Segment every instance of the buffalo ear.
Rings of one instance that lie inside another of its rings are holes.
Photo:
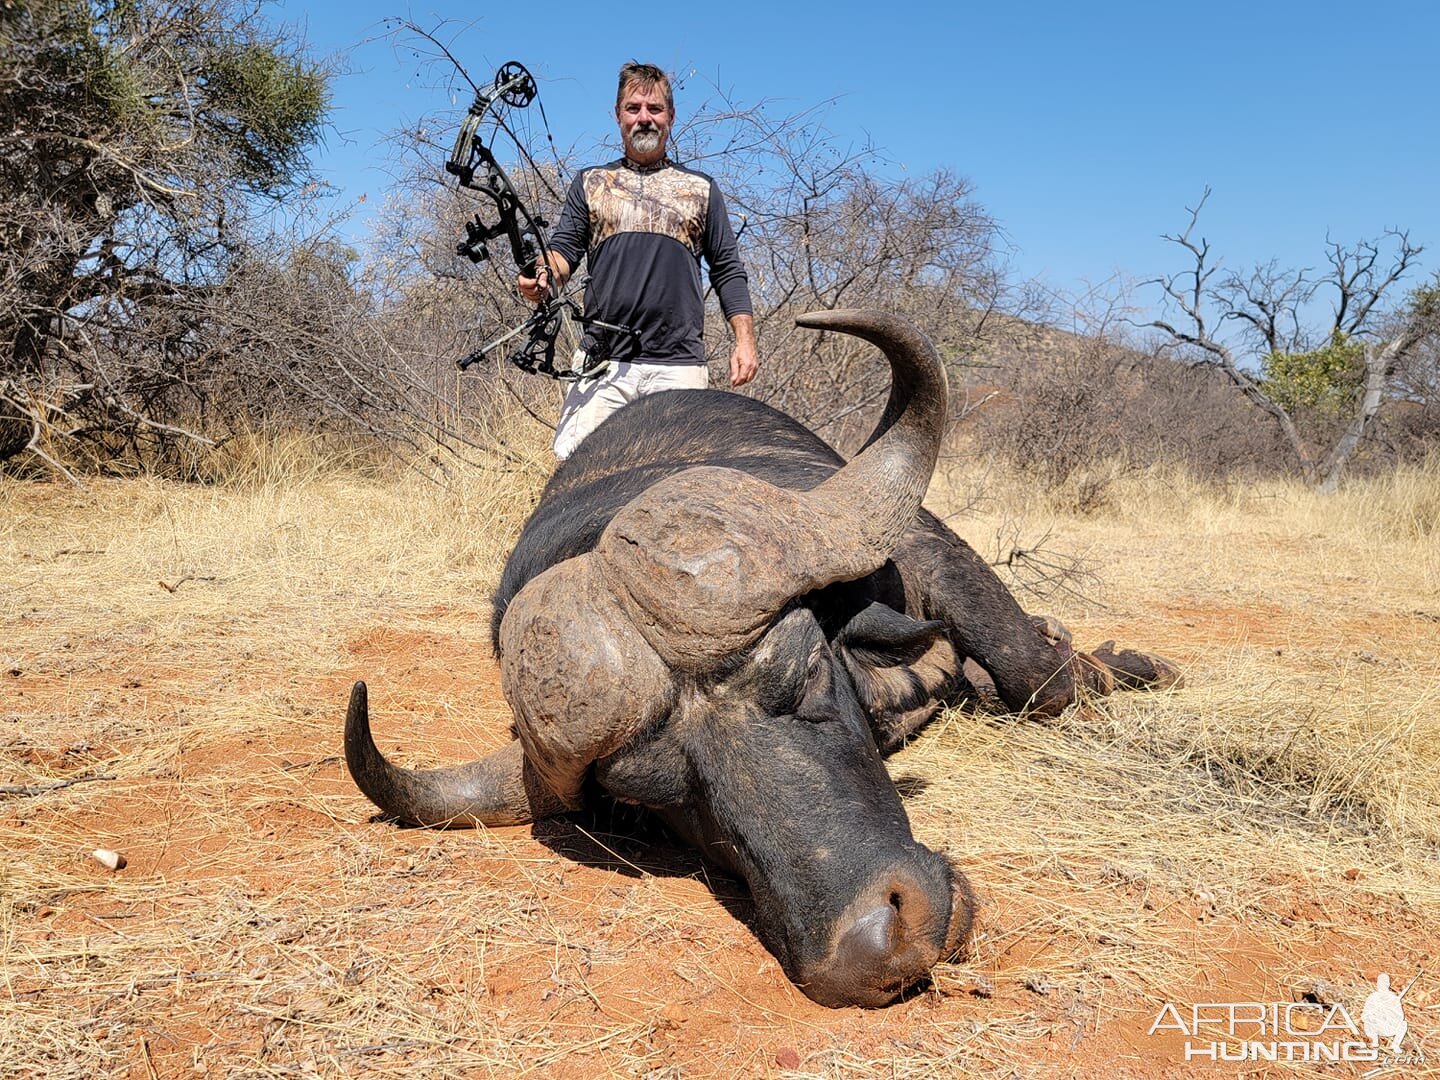
[[[945,637],[945,623],[935,620],[923,621],[915,619],[882,603],[872,602],[850,619],[837,634],[834,644],[858,662],[875,667],[890,667],[908,664],[918,659],[940,638]]]
[[[974,695],[961,670],[961,660],[950,641],[943,622],[916,620],[881,603],[872,603],[855,615],[837,634],[833,646],[849,674],[882,753],[893,750],[949,702]]]

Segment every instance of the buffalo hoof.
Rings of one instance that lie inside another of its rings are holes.
[[[1072,640],[1072,635],[1068,629],[1059,619],[1052,615],[1029,615],[1032,626],[1053,645],[1070,647]]]
[[[1089,653],[1076,651],[1070,655],[1071,668],[1077,687],[1095,696],[1102,697],[1110,695],[1117,687],[1115,673],[1097,657]]]
[[[1130,649],[1116,650],[1115,642],[1111,639],[1090,652],[1089,657],[1107,670],[1115,688],[1127,690],[1147,689],[1159,690],[1184,685],[1178,665],[1162,657]]]

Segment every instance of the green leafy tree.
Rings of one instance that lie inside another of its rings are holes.
[[[1365,352],[1364,342],[1352,338],[1340,330],[1334,330],[1329,341],[1317,349],[1295,352],[1276,351],[1266,354],[1261,361],[1261,389],[1291,414],[1306,410],[1332,417],[1338,415],[1354,397],[1363,381]]]
[[[204,327],[203,304],[221,286],[235,253],[253,245],[265,212],[309,182],[307,151],[317,142],[326,113],[328,73],[291,34],[269,23],[253,0],[0,0],[0,461],[27,449],[44,457],[82,444],[101,457],[146,432],[177,431],[194,372],[186,371]]]

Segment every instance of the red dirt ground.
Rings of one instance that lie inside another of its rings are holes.
[[[60,891],[15,917],[4,991],[13,1001],[97,1016],[119,1009],[113,1071],[134,1077],[216,1075],[510,1074],[530,1070],[545,1076],[985,1075],[1179,1077],[1206,1069],[1184,1061],[1179,1038],[1147,1035],[1161,1001],[1289,1001],[1298,970],[1353,984],[1380,958],[1396,972],[1435,972],[1409,999],[1413,1030],[1435,1031],[1440,985],[1437,928],[1399,900],[1370,893],[1364,880],[1320,881],[1275,875],[1243,913],[1122,879],[1099,863],[1045,876],[1017,869],[1023,888],[996,896],[976,877],[983,903],[975,956],[939,970],[933,985],[885,1011],[826,1010],[802,997],[747,928],[744,891],[681,849],[626,839],[606,822],[583,818],[487,832],[438,834],[375,822],[338,758],[339,711],[354,677],[370,680],[377,738],[391,753],[423,745],[427,761],[459,761],[503,740],[508,720],[492,659],[461,634],[371,626],[349,636],[349,661],[329,676],[287,686],[288,700],[326,703],[322,716],[268,733],[202,740],[149,777],[92,785],[74,802],[0,803],[12,838],[33,831],[76,838],[109,838],[129,856],[123,897],[109,894],[110,873],[88,863],[76,872],[97,891]],[[19,719],[76,709],[173,719],[224,683],[234,689],[257,686],[270,676],[154,662],[139,633],[130,641],[75,641],[71,670],[0,672],[6,711]],[[387,986],[424,999],[402,1004],[455,1038],[532,1040],[521,1067],[466,1065],[434,1049],[346,1035],[343,1020],[360,994],[385,1003]],[[1069,903],[1070,881],[1109,882],[1108,903],[1131,915],[1145,940],[1185,942],[1200,977],[1163,986],[1122,959],[1127,944],[1054,929],[1053,907]],[[105,771],[144,739],[118,729],[107,745],[36,746],[12,737],[2,754],[65,776]],[[59,980],[27,957],[80,938],[122,957],[104,992]],[[1234,611],[1196,608],[1172,616],[1213,641],[1235,635]],[[1280,612],[1246,612],[1248,641],[1283,649],[1292,638]],[[191,928],[171,978],[151,945],[172,920]],[[335,981],[287,976],[297,949],[339,973]],[[249,922],[200,940],[194,928],[233,909],[250,911]],[[17,844],[10,860],[59,858],[49,841]],[[1278,1076],[1284,1066],[1214,1066],[1214,1075]],[[462,721],[433,706],[439,701],[485,703]],[[352,884],[342,884],[360,849],[373,861]],[[1094,959],[1086,978],[1043,977],[1053,960],[1062,972],[1082,971]],[[464,906],[477,883],[496,904]]]

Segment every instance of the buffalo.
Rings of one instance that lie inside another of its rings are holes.
[[[891,396],[873,435],[849,463],[797,420],[751,399],[720,391],[672,391],[641,398],[603,423],[553,475],[509,557],[494,599],[493,639],[517,737],[506,747],[470,765],[408,770],[386,761],[371,738],[365,686],[353,690],[345,732],[346,763],[359,788],[392,818],[427,826],[518,824],[578,808],[589,798],[606,797],[647,808],[704,856],[749,884],[757,935],[804,994],[827,1006],[888,1004],[965,945],[974,904],[965,876],[949,858],[918,843],[882,758],[940,709],[977,693],[966,672],[982,668],[1000,701],[1013,710],[1052,715],[1075,700],[1079,691],[1166,684],[1176,677],[1169,664],[1134,651],[1074,652],[1053,623],[1029,618],[982,558],[920,504],[936,461],[948,410],[944,367],[929,340],[903,319],[877,311],[837,310],[802,316],[800,326],[857,335],[880,348],[892,366]]]

